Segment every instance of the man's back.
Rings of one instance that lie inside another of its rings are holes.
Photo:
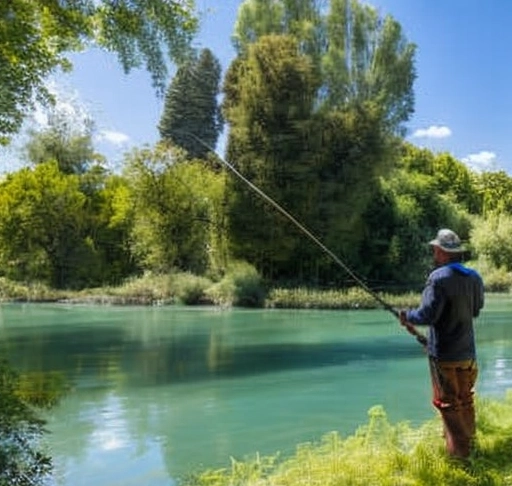
[[[452,263],[439,267],[430,274],[422,298],[422,303],[419,309],[408,312],[407,318],[411,323],[430,326],[429,339],[429,354],[438,359],[446,361],[455,361],[475,358],[475,351],[473,325],[473,318],[477,317],[484,303],[483,283],[478,273],[465,267],[459,263]]]

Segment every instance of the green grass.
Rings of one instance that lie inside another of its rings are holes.
[[[298,446],[293,456],[282,459],[279,455],[241,460],[231,458],[230,466],[223,469],[202,471],[188,476],[180,481],[181,486],[387,486],[512,486],[512,394],[511,390],[503,401],[479,400],[477,404],[477,434],[475,450],[468,463],[464,464],[451,459],[445,454],[440,421],[438,417],[417,428],[413,428],[407,423],[390,424],[382,407],[377,406],[370,409],[368,423],[360,428],[351,436],[343,438],[336,432],[327,433],[318,443],[307,443]]]
[[[304,288],[288,289],[277,288],[270,291],[266,301],[266,306],[276,308],[294,308],[345,309],[373,309],[382,307],[376,299],[362,289],[357,287],[353,287],[345,290],[320,290]],[[420,301],[420,295],[417,293],[408,292],[400,294],[376,293],[385,302],[396,308],[414,307],[418,305]]]

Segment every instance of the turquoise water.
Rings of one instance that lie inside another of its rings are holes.
[[[336,429],[346,436],[366,421],[368,408],[381,403],[393,422],[406,420],[416,424],[433,416],[424,350],[398,326],[392,315],[383,311],[327,311],[225,310],[177,307],[105,307],[28,304],[0,306],[0,353],[24,371],[51,371],[62,376],[70,389],[58,406],[49,413],[50,445],[56,465],[56,484],[68,486],[171,485],[184,473],[206,467],[228,467],[231,456],[239,459],[256,454],[291,453],[299,443],[318,440],[323,434]],[[477,393],[500,398],[512,384],[512,305],[508,296],[491,297],[477,327],[480,373]]]

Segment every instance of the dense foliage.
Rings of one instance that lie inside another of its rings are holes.
[[[309,305],[338,308],[345,302],[333,291],[316,300],[308,289],[353,286],[342,269],[259,196],[225,168],[228,164],[211,152],[223,125],[217,98],[222,81],[222,112],[228,124],[226,160],[315,234],[373,288],[390,289],[420,285],[431,262],[426,243],[441,227],[451,227],[468,243],[475,264],[490,289],[504,290],[512,287],[512,178],[503,171],[475,172],[449,154],[420,149],[402,141],[405,127],[414,110],[415,46],[406,39],[398,22],[355,0],[245,0],[240,7],[233,35],[236,56],[222,80],[219,62],[208,48],[195,55],[187,46],[196,27],[192,0],[13,0],[0,2],[0,145],[17,132],[33,102],[52,100],[44,82],[55,69],[70,67],[66,54],[93,45],[116,52],[125,71],[145,64],[159,93],[165,90],[167,74],[164,49],[180,64],[169,86],[160,125],[161,145],[136,149],[126,155],[121,172],[110,172],[94,148],[92,123],[79,128],[63,115],[55,112],[44,129],[30,133],[25,152],[26,168],[0,176],[0,296],[61,295],[53,289],[80,289],[106,285],[114,302],[163,302],[201,303],[205,297],[215,304],[257,306],[265,303],[264,284],[278,288],[266,300],[283,307],[298,298]],[[193,479],[194,484],[297,484],[306,476],[320,484],[478,484],[510,485],[510,465],[501,459],[510,448],[510,423],[495,421],[497,406],[491,405],[479,417],[479,454],[472,471],[453,468],[439,455],[440,433],[425,430],[427,442],[405,427],[391,428],[380,410],[374,410],[368,426],[346,441],[331,435],[317,451],[308,446],[276,470],[272,461],[233,465],[232,471],[210,472]],[[0,362],[0,484],[35,484],[51,470],[51,460],[38,446],[44,426],[25,397],[18,376]],[[48,392],[57,383],[29,380]],[[510,416],[509,398],[500,416]],[[364,468],[370,459],[378,468]],[[157,288],[150,295],[145,285]]]
[[[413,110],[414,45],[407,42],[398,23],[390,17],[381,19],[374,8],[356,2],[332,1],[327,9],[313,0],[302,0],[298,2],[247,0],[240,6],[234,37],[238,55],[227,73],[224,85],[224,113],[229,126],[227,159],[322,238],[332,250],[352,260],[357,259],[357,249],[363,237],[361,218],[376,188],[378,177],[390,168],[397,137]],[[339,280],[331,263],[290,229],[289,224],[278,217],[243,185],[236,183],[230,188],[235,201],[230,213],[230,232],[233,254],[254,263],[267,279],[296,279],[317,284]]]

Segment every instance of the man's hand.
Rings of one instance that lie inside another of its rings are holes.
[[[399,320],[401,325],[406,328],[409,333],[413,335],[417,335],[417,331],[411,323],[407,321],[407,313],[405,310],[401,310],[400,312],[399,310]]]
[[[399,313],[399,320],[401,325],[405,327],[409,327],[412,326],[407,320],[407,312],[404,310],[400,310]]]
[[[418,342],[424,346],[427,346],[427,338],[423,335],[418,332],[414,325],[407,321],[407,313],[404,309],[399,312],[399,320],[401,325],[406,328],[406,329],[411,335],[415,336]]]

